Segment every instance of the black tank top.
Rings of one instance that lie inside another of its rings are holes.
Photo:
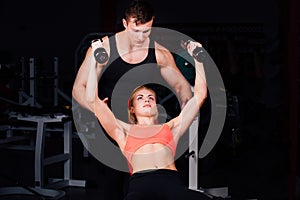
[[[150,40],[147,57],[142,61],[140,63],[132,64],[125,62],[121,57],[118,52],[116,44],[116,39],[115,35],[114,35],[109,38],[110,48],[110,56],[108,62],[106,66],[103,70],[99,80],[99,94],[100,99],[107,97],[109,98],[108,103],[108,105],[111,109],[111,98],[113,94],[116,84],[124,84],[122,83],[117,83],[120,81],[121,77],[127,73],[131,70],[142,65],[149,63],[156,64],[154,65],[157,71],[157,62],[155,54],[154,43],[154,42],[151,38]],[[134,82],[134,80],[121,80],[125,83],[126,81],[126,83],[130,81]]]

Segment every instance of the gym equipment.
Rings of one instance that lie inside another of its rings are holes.
[[[30,58],[29,61],[29,95],[24,91],[25,83],[25,66],[24,59],[23,57],[21,61],[22,67],[22,86],[19,92],[19,104],[22,105],[29,105],[33,107],[37,107],[41,108],[41,105],[36,101],[36,97],[35,78],[35,60],[34,58]],[[24,100],[25,98],[25,102]]]
[[[36,107],[40,108],[44,107],[39,103],[37,101],[37,93],[36,84],[37,78],[41,78],[36,76],[36,58],[29,58],[29,94],[25,92],[26,84],[25,85],[26,76],[25,71],[26,73],[25,66],[25,58],[21,58],[21,78],[22,82],[21,83],[21,87],[19,91],[19,104],[22,105],[28,105],[32,107]],[[61,90],[59,88],[59,83],[58,76],[59,78],[58,69],[58,61],[59,61],[58,57],[53,57],[53,67],[54,71],[53,76],[52,76],[48,78],[53,79],[53,106],[58,106],[59,104],[59,97],[61,97],[69,103],[71,104],[72,100],[72,99]]]
[[[77,74],[79,68],[82,62],[83,61],[86,54],[87,49],[91,46],[91,41],[107,36],[110,36],[114,34],[115,33],[109,32],[105,32],[103,33],[90,33],[85,36],[80,42],[77,47],[74,53],[74,61],[75,65],[74,69],[74,73]]]
[[[212,188],[203,188],[198,186],[198,161],[199,159],[198,154],[199,150],[198,145],[198,128],[200,115],[193,122],[189,129],[189,153],[184,157],[189,158],[189,189],[197,191],[203,193],[207,194],[208,196],[212,196],[225,198],[229,198],[228,193],[228,187]]]
[[[206,50],[202,47],[197,47],[193,50],[192,54],[193,52],[193,56],[197,61],[201,62],[204,62],[208,56]],[[182,48],[186,49],[187,45],[192,41],[188,40],[186,42],[182,41],[181,40],[181,44]]]
[[[54,106],[58,106],[59,101],[57,100],[59,100],[59,96],[66,100],[71,104],[72,103],[72,99],[61,90],[60,91],[59,87],[58,76],[59,78],[58,69],[58,57],[54,57],[53,59],[54,65],[54,74],[55,72],[54,77],[55,75],[54,84]]]
[[[99,39],[94,39],[96,40],[92,40],[91,44],[92,48],[94,51],[94,56],[96,61],[100,64],[101,64],[105,63],[108,59],[109,57],[106,51],[103,47],[100,46],[101,40]]]
[[[85,187],[85,180],[73,180],[72,177],[72,120],[70,116],[59,113],[50,115],[30,115],[26,116],[18,113],[10,117],[15,117],[18,121],[31,122],[35,122],[36,127],[32,127],[31,131],[36,131],[35,152],[35,160],[34,187],[4,187],[0,188],[0,196],[12,194],[23,194],[36,195],[58,199],[65,195],[65,192],[57,189],[69,186]],[[44,157],[45,144],[45,140],[46,134],[50,131],[63,131],[64,148],[63,153],[48,157]],[[54,164],[64,162],[64,176],[62,179],[56,178],[50,179],[48,184],[46,186],[44,179],[44,167]],[[52,124],[54,123],[64,127],[63,128],[49,129],[46,126],[51,123]],[[22,127],[14,127],[17,128],[22,129]]]

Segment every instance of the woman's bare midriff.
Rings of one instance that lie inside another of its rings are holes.
[[[174,156],[170,148],[162,144],[158,143],[153,143],[155,144],[148,144],[143,146],[136,151],[132,157],[131,162],[132,167],[133,169],[133,173],[135,172],[154,169],[164,169],[177,170],[174,163]]]

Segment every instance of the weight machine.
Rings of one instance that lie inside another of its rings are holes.
[[[36,65],[35,67],[36,59],[34,58],[29,58],[29,94],[26,93],[24,88],[25,88],[26,71],[25,68],[25,58],[21,58],[21,87],[19,93],[19,104],[22,105],[29,105],[32,107],[36,107],[41,108],[42,106],[37,102],[36,97],[36,79],[37,81],[36,72]],[[59,97],[61,97],[65,100],[71,104],[72,102],[71,98],[67,95],[60,89],[59,88],[59,83],[58,76],[59,78],[58,65],[59,67],[58,62],[59,62],[58,57],[53,57],[53,65],[54,73],[52,79],[53,77],[53,106],[58,106],[59,101]]]
[[[198,185],[198,165],[199,159],[198,152],[199,154],[198,141],[198,132],[199,120],[200,116],[198,116],[193,122],[190,127],[189,130],[189,153],[185,156],[189,158],[189,166],[188,183],[189,189],[208,194],[225,198],[228,197],[228,187],[212,188],[203,188]]]
[[[36,98],[35,79],[35,62],[34,58],[30,58],[29,61],[29,94],[26,93],[24,89],[25,87],[25,59],[23,58],[21,58],[21,78],[22,82],[21,83],[21,87],[19,91],[19,104],[22,105],[29,105],[32,107],[39,107],[40,109],[41,105],[37,102],[36,103]]]
[[[42,197],[48,197],[54,199],[58,199],[64,196],[65,192],[59,189],[69,186],[85,187],[85,180],[76,180],[72,179],[72,139],[73,135],[72,126],[72,118],[68,114],[56,113],[54,109],[46,110],[36,100],[36,73],[35,58],[29,58],[29,95],[25,91],[25,82],[26,78],[25,59],[21,58],[21,76],[22,80],[21,84],[21,88],[19,92],[19,105],[15,106],[15,110],[9,111],[9,121],[21,122],[15,124],[11,122],[7,125],[1,125],[0,130],[6,132],[6,138],[0,140],[0,144],[5,148],[9,148],[21,150],[34,150],[34,165],[35,169],[34,174],[34,187],[23,186],[1,187],[0,190],[0,196],[12,195],[13,194],[20,195],[20,194],[41,196]],[[46,135],[52,132],[63,132],[63,152],[52,156],[46,157],[44,156]],[[53,106],[57,106],[59,97],[63,98],[71,103],[72,100],[58,88],[58,58],[54,56],[54,90],[53,88],[54,95]],[[49,178],[47,185],[44,179],[44,167],[57,163],[63,163],[63,178]],[[30,145],[7,145],[12,142],[22,141],[28,139],[24,136],[15,136],[13,131],[19,131],[17,130],[35,133],[35,141],[30,142]],[[30,122],[27,127],[26,122]],[[32,121],[35,125],[31,125]],[[52,127],[48,125],[53,124]]]

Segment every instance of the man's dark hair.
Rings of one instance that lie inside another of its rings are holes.
[[[137,24],[143,24],[148,22],[154,18],[154,10],[151,4],[145,0],[133,0],[127,8],[126,7],[125,14],[125,18],[127,22],[130,18],[134,18],[135,20],[134,22]]]

